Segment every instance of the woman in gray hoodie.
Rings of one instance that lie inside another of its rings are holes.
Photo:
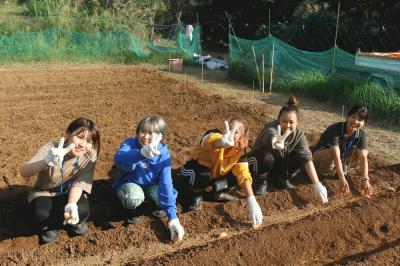
[[[259,195],[265,194],[267,186],[267,177],[269,182],[279,188],[295,188],[289,181],[292,178],[304,167],[314,186],[315,193],[320,199],[324,203],[328,202],[327,191],[325,187],[320,183],[312,159],[312,154],[309,148],[304,132],[298,128],[298,119],[299,113],[298,106],[298,100],[294,97],[290,97],[288,102],[280,110],[277,120],[265,126],[258,135],[252,150],[247,156],[249,164],[254,176],[254,192]]]

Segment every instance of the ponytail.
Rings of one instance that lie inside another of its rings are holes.
[[[299,113],[299,110],[297,106],[298,106],[300,102],[295,96],[291,96],[288,101],[287,104],[282,107],[279,112],[278,117],[278,121],[279,119],[283,113],[294,112],[295,112],[298,117]]]

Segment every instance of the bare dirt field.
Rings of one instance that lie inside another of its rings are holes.
[[[345,264],[370,265],[398,265],[400,260],[400,198],[399,129],[376,120],[370,122],[367,128],[370,150],[370,177],[377,193],[369,199],[360,193],[360,183],[355,171],[349,178],[351,195],[343,195],[337,190],[338,182],[334,177],[321,181],[327,186],[330,203],[323,205],[314,197],[312,184],[306,178],[299,176],[294,190],[269,190],[267,194],[257,199],[263,211],[265,222],[259,230],[252,229],[245,200],[223,203],[207,202],[200,211],[178,214],[187,232],[182,243],[171,243],[165,220],[145,217],[140,225],[124,225],[122,208],[113,193],[111,186],[115,173],[112,167],[114,153],[124,139],[133,135],[137,121],[147,114],[158,114],[165,118],[169,126],[166,141],[173,156],[174,169],[184,164],[190,150],[206,129],[222,127],[224,119],[235,116],[245,117],[251,126],[251,138],[255,137],[264,124],[275,118],[281,105],[286,102],[289,95],[253,93],[243,86],[227,81],[225,72],[206,72],[204,84],[199,83],[199,69],[185,68],[188,75],[170,73],[147,66],[93,65],[23,65],[0,68],[0,207],[0,265],[47,265],[52,264],[73,265],[115,264],[148,265],[239,265],[314,264],[341,265]],[[26,194],[35,178],[22,178],[18,171],[40,146],[51,140],[57,141],[64,132],[68,123],[78,116],[87,116],[97,123],[101,133],[101,149],[96,168],[89,223],[90,231],[87,236],[71,238],[61,230],[59,243],[39,246],[37,237],[33,230],[26,200]],[[300,125],[305,131],[310,144],[314,144],[326,126],[341,119],[341,108],[303,98]],[[223,231],[228,235],[223,238],[219,237]]]

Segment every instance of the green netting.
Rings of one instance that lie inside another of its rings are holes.
[[[12,62],[38,60],[71,60],[82,58],[101,61],[106,60],[126,52],[131,52],[138,57],[145,57],[146,55],[142,50],[142,42],[125,30],[115,30],[106,32],[90,33],[79,33],[61,29],[52,28],[44,31],[36,32],[22,32],[7,36],[0,36],[0,56],[2,62]]]
[[[358,78],[371,80],[375,79],[386,82],[391,87],[400,89],[400,61],[380,59],[372,59],[357,57],[339,48],[332,48],[326,51],[320,52],[311,52],[299,50],[287,44],[272,36],[259,40],[246,40],[232,35],[228,36],[230,41],[229,50],[231,61],[243,64],[255,71],[256,67],[252,46],[256,55],[257,65],[261,64],[263,54],[266,68],[271,67],[272,59],[272,52],[274,46],[274,75],[276,79],[289,80],[299,75],[299,73],[309,72],[320,73],[325,76],[332,75],[332,67],[334,74],[340,74]]]
[[[185,26],[182,22],[177,24],[168,26],[170,34],[166,34],[158,36],[157,42],[153,41],[139,39],[132,33],[123,29],[93,33],[80,33],[65,29],[61,29],[53,28],[38,32],[21,32],[6,36],[0,36],[0,62],[43,61],[62,61],[79,60],[102,61],[122,61],[129,57],[133,62],[135,58],[145,58],[155,53],[160,53],[185,54],[185,56],[191,58],[194,53],[201,53],[200,40],[200,26],[194,25],[193,38],[191,41],[185,36]]]
[[[177,54],[184,53],[186,57],[192,58],[194,53],[200,54],[201,52],[200,33],[201,35],[199,24],[193,25],[192,39],[190,40],[186,35],[186,24],[180,22],[177,24],[165,26],[158,26],[154,28],[155,33],[153,37],[151,42],[147,46],[149,49],[158,53],[166,53]]]

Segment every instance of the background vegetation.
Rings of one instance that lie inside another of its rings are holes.
[[[31,61],[99,61],[133,63],[139,63],[145,60],[154,63],[168,60],[169,54],[152,54],[144,59],[118,45],[100,55],[88,50],[76,52],[70,44],[81,36],[71,33],[88,34],[104,34],[109,42],[115,41],[115,31],[125,31],[138,38],[129,42],[150,41],[157,33],[160,38],[166,38],[173,27],[165,26],[177,23],[178,18],[187,23],[199,22],[202,28],[202,47],[208,49],[221,49],[227,53],[229,31],[245,39],[254,39],[263,38],[270,33],[299,49],[313,51],[321,51],[332,47],[334,42],[336,17],[339,0],[156,0],[0,0],[0,46],[9,41],[15,51],[0,49],[0,62]],[[337,45],[352,53],[360,47],[363,51],[391,51],[400,49],[400,21],[398,17],[400,10],[400,0],[342,0]],[[400,105],[399,96],[396,91],[383,89],[381,84],[341,76],[327,77],[319,73],[300,73],[290,81],[277,79],[274,84],[274,90],[306,94],[320,99],[346,104],[362,103],[367,105],[374,113],[400,122]],[[255,71],[240,64],[230,64],[229,76],[248,83],[258,79]],[[38,47],[45,46],[49,38],[58,38],[57,44],[45,51],[40,49],[29,51],[25,50],[21,44],[20,37],[24,34],[32,33],[27,40]],[[84,44],[100,49],[102,44],[93,42]],[[48,35],[37,34],[46,31],[51,31]],[[269,76],[265,75],[267,85]],[[55,28],[59,31],[51,33]]]

